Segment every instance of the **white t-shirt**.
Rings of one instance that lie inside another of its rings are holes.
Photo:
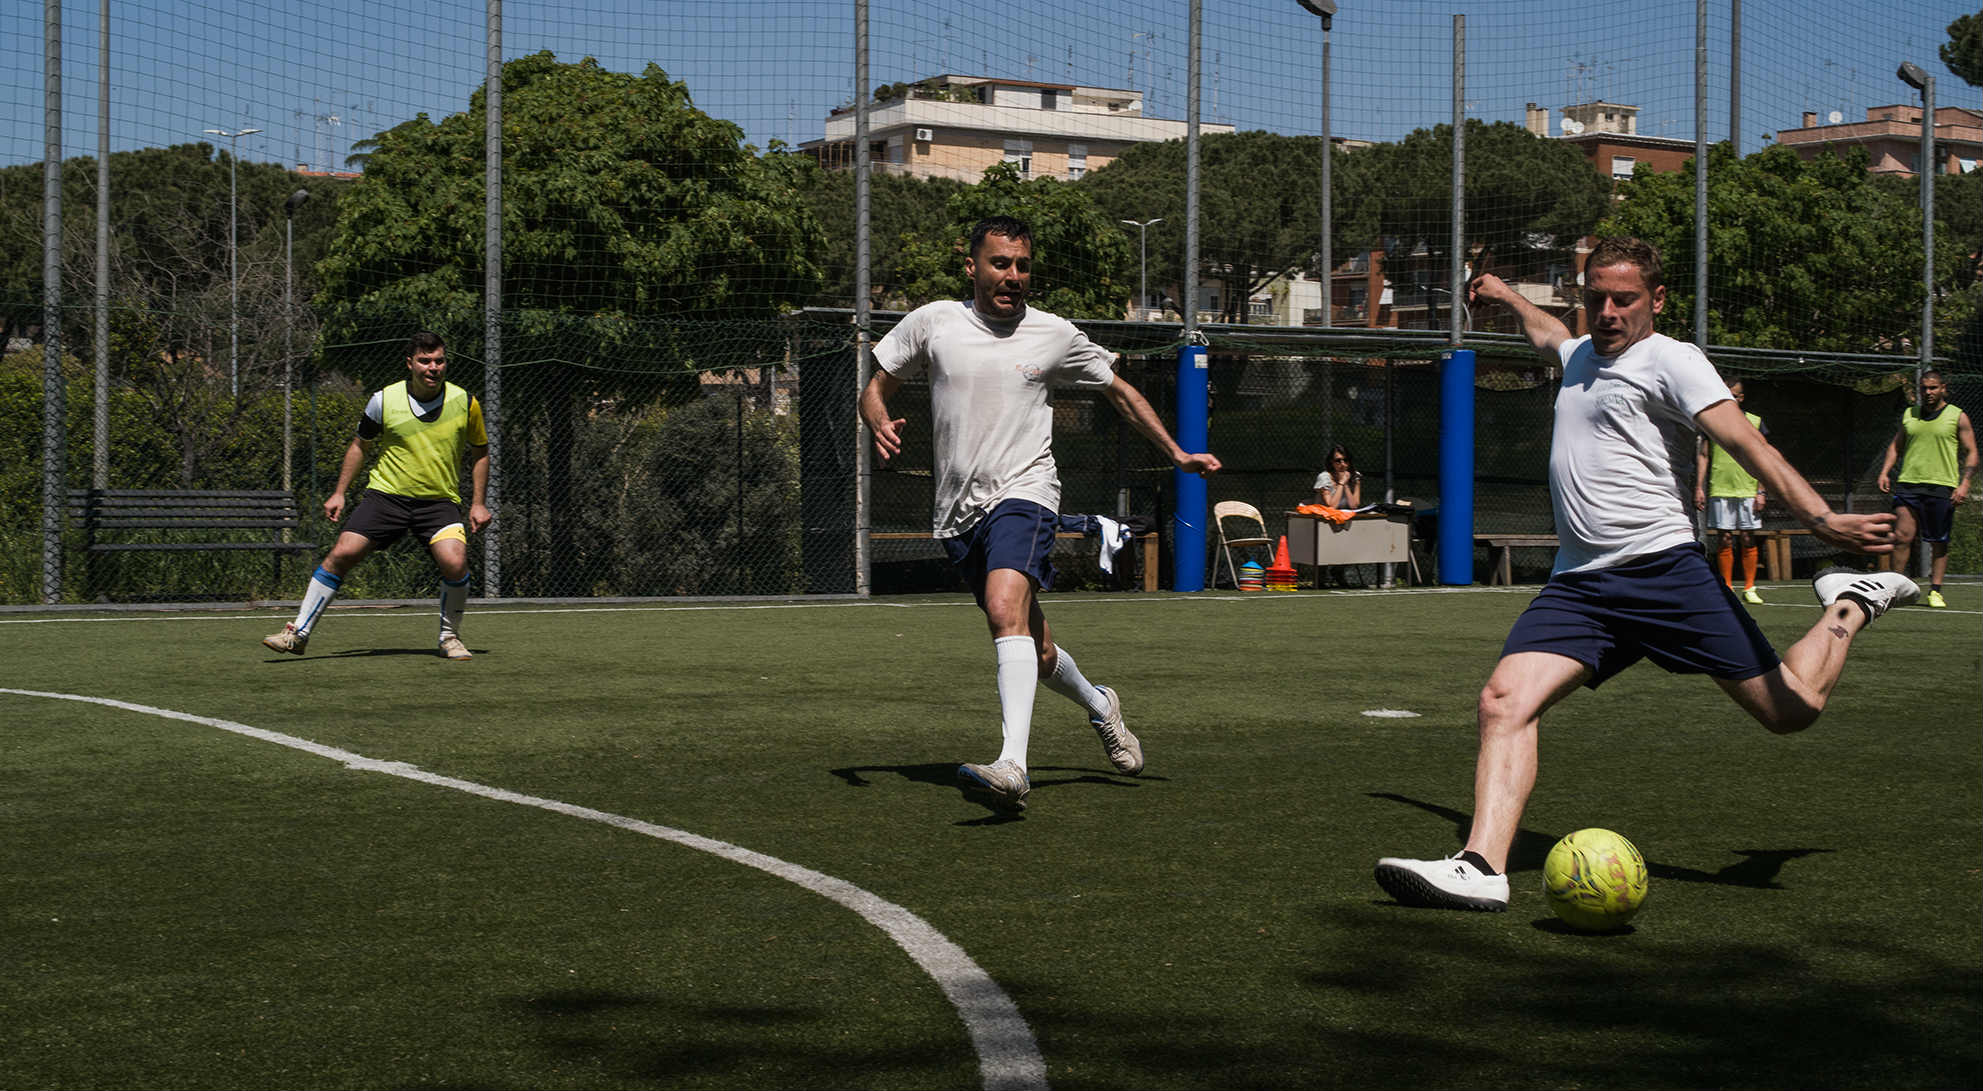
[[[1693,464],[1696,414],[1733,395],[1702,352],[1694,346],[1654,333],[1612,359],[1596,355],[1588,336],[1567,341],[1559,348],[1565,373],[1555,403],[1550,462],[1550,488],[1560,545],[1553,571],[1560,573],[1602,568],[1695,540],[1689,489],[1683,489],[1676,467]]]
[[[931,389],[935,478],[934,537],[945,538],[961,535],[1004,499],[1024,499],[1058,512],[1059,484],[1051,448],[1052,412],[1048,390],[1053,386],[1109,386],[1115,354],[1095,344],[1067,320],[1029,306],[1017,320],[993,321],[980,316],[969,302],[945,301],[925,305],[910,313],[873,348],[874,361],[891,376],[904,381],[928,373]]]

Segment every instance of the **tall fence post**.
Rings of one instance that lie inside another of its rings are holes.
[[[1707,62],[1708,48],[1706,0],[1696,0],[1695,93],[1694,107],[1695,119],[1695,312],[1694,343],[1704,351],[1709,342],[1708,189],[1707,94]]]
[[[109,344],[108,321],[109,296],[110,78],[110,23],[109,0],[99,0],[97,188],[96,201],[96,262],[94,352],[94,393],[92,443],[92,485],[98,489],[107,489],[109,473]]]
[[[61,224],[62,128],[61,93],[61,6],[59,0],[44,0],[45,87],[44,92],[44,388],[43,502],[43,601],[52,604],[62,599],[62,528],[65,505],[65,422],[66,396],[61,356]]]
[[[869,146],[869,47],[868,0],[855,0],[855,176],[854,181],[855,209],[854,314],[855,333],[854,390],[855,423],[852,431],[855,448],[854,592],[863,597],[871,594],[872,563],[871,548],[871,499],[872,471],[869,435],[859,416],[859,397],[870,379],[872,362],[869,325],[871,320],[870,282],[871,238],[871,152]]]
[[[487,0],[486,12],[485,105],[485,261],[484,314],[485,366],[483,399],[489,444],[487,501],[491,511],[500,511],[503,479],[503,444],[501,372],[502,362],[502,99],[502,0]],[[484,598],[498,598],[502,596],[501,533],[499,522],[492,521],[484,532]]]

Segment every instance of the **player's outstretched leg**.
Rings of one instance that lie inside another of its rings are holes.
[[[1904,575],[1891,572],[1865,573],[1843,568],[1829,568],[1813,578],[1813,589],[1826,611],[1806,635],[1784,652],[1779,668],[1753,678],[1717,680],[1725,691],[1771,733],[1788,734],[1806,729],[1817,721],[1841,675],[1852,643],[1859,632],[1894,606],[1907,604],[1917,597],[1920,589]]]
[[[323,610],[334,598],[341,584],[341,578],[321,565],[314,570],[296,619],[284,626],[283,630],[263,638],[262,643],[273,651],[300,655],[305,653],[312,627]]]
[[[1119,695],[1110,687],[1094,685],[1086,679],[1064,646],[1055,645],[1050,653],[1053,660],[1051,668],[1043,677],[1044,685],[1083,707],[1112,765],[1118,772],[1134,776],[1145,767],[1142,748],[1138,738],[1125,727]]]

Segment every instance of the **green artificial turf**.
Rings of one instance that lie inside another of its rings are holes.
[[[1017,821],[989,814],[955,790],[954,765],[998,752],[991,646],[969,599],[470,609],[468,664],[434,658],[431,609],[334,609],[301,659],[260,649],[279,613],[0,615],[0,687],[93,695],[237,722],[427,771],[713,837],[842,879],[912,911],[965,950],[1018,1003],[1057,1087],[1944,1087],[1983,1083],[1983,657],[1983,588],[1955,585],[1949,611],[1898,610],[1865,634],[1825,717],[1811,732],[1776,738],[1748,721],[1708,682],[1640,666],[1545,720],[1541,776],[1517,845],[1512,910],[1495,916],[1401,909],[1370,881],[1377,856],[1450,853],[1468,821],[1475,697],[1525,592],[1048,596],[1053,631],[1092,679],[1117,687],[1150,761],[1143,777],[1115,776],[1077,709],[1042,689],[1033,725],[1031,808]],[[845,908],[784,881],[669,841],[377,773],[198,724],[71,702],[0,694],[0,922],[12,958],[0,985],[0,1086],[978,1087],[972,1042],[938,986],[886,937]],[[1641,847],[1654,875],[1648,905],[1628,934],[1589,937],[1559,928],[1540,893],[1540,860],[1556,837],[1591,824],[1618,829]],[[1803,587],[1781,585],[1755,614],[1781,648],[1818,617]]]

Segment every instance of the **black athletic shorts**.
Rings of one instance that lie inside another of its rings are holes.
[[[1894,509],[1905,508],[1914,513],[1919,539],[1932,543],[1948,541],[1951,533],[1954,509],[1953,487],[1919,483],[1897,482],[1892,497]]]
[[[453,500],[409,497],[366,489],[341,529],[363,535],[380,548],[389,546],[411,531],[423,545],[430,543],[442,529],[465,522],[459,505]]]

